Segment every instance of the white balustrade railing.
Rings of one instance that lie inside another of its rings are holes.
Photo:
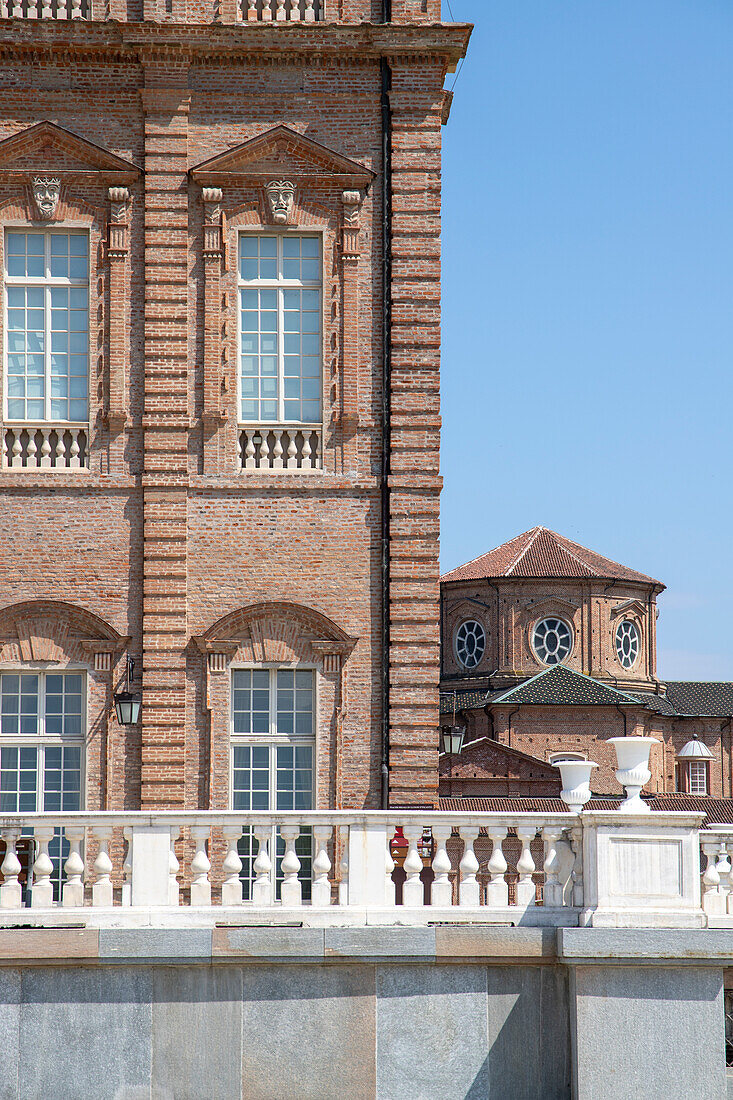
[[[87,424],[37,424],[6,424],[2,430],[2,468],[14,470],[62,470],[88,468],[89,430]]]
[[[0,18],[47,19],[61,20],[76,19],[91,19],[91,0],[0,0]]]
[[[320,469],[322,462],[322,434],[320,428],[309,425],[239,425],[239,460],[241,470],[310,471]]]
[[[733,917],[733,828],[700,830],[701,815],[657,812],[640,816],[616,812],[484,814],[434,811],[172,812],[0,814],[0,924],[49,919],[53,911],[73,910],[82,922],[140,920],[140,911],[179,912],[186,907],[196,921],[248,910],[267,922],[267,912],[298,910],[303,920],[317,919],[319,910],[333,910],[343,922],[422,923],[435,919],[546,925],[577,924],[702,927],[711,918]],[[707,863],[701,876],[700,849]]]
[[[323,0],[239,0],[238,16],[241,21],[256,22],[299,22],[310,23],[323,20]]]
[[[702,875],[702,907],[706,914],[714,917],[733,916],[733,880],[731,874],[733,859],[733,826],[707,829],[700,833],[700,847],[706,865]]]

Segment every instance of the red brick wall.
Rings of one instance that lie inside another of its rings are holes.
[[[108,208],[106,179],[89,170],[64,177],[60,220],[90,225],[92,315],[100,330],[93,335],[90,470],[75,472],[0,472],[4,538],[0,546],[0,609],[28,600],[64,600],[97,616],[142,660],[142,728],[120,731],[110,715],[111,691],[123,674],[122,648],[114,659],[106,702],[90,691],[90,723],[109,744],[108,785],[90,754],[87,806],[223,806],[228,799],[228,676],[206,671],[206,655],[195,641],[231,613],[260,603],[297,605],[295,653],[315,638],[346,647],[337,672],[319,656],[318,797],[321,805],[378,806],[380,798],[381,666],[388,659],[391,679],[392,801],[431,802],[437,789],[440,127],[443,75],[462,37],[432,28],[400,28],[414,43],[394,64],[394,216],[390,655],[382,654],[380,469],[382,437],[380,103],[379,53],[363,28],[304,28],[284,43],[271,28],[266,50],[230,49],[240,29],[167,29],[169,45],[158,51],[152,27],[139,39],[131,25],[125,45],[115,25],[19,25],[15,52],[8,48],[0,65],[0,141],[46,118],[144,169],[138,183],[130,183],[128,301],[110,301],[106,244]],[[325,231],[324,471],[312,474],[237,472],[236,465],[234,237],[238,217],[257,225],[256,195],[224,185],[228,252],[222,274],[222,400],[226,421],[205,447],[201,420],[204,370],[201,188],[186,174],[191,167],[281,123],[376,172],[362,208],[358,278],[358,429],[346,431],[340,418],[340,190],[299,195],[299,217]],[[54,153],[31,148],[12,179],[0,151],[0,221],[33,219],[26,175],[55,169]],[[127,315],[127,421],[121,429],[108,425],[110,316]],[[430,23],[437,15],[434,2],[408,5],[410,18]],[[343,15],[372,14],[370,2],[344,10]]]

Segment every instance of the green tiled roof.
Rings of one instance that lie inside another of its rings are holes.
[[[495,691],[488,687],[464,688],[456,692],[455,706],[457,711],[483,708],[487,702],[542,706],[640,706],[664,716],[733,717],[733,682],[668,681],[666,695],[639,691],[621,690],[573,670],[564,665],[555,665],[507,690]],[[451,692],[441,692],[439,712],[443,715],[453,713],[453,696]]]
[[[638,700],[623,692],[568,668],[558,663],[524,682],[493,698],[493,702],[533,705],[568,705],[615,706],[622,703],[638,705]]]

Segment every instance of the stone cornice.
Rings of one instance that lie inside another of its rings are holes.
[[[400,25],[396,24],[341,24],[325,23],[282,25],[134,23],[6,19],[0,21],[0,56],[17,58],[24,54],[46,59],[66,53],[78,60],[83,57],[142,63],[155,59],[197,60],[210,58],[239,65],[248,61],[285,60],[289,56],[307,56],[311,63],[321,59],[347,67],[386,55],[409,63],[424,59],[441,59],[447,65],[454,65],[465,55],[471,31],[469,24]]]

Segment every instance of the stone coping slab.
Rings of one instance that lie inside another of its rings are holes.
[[[557,930],[557,959],[570,965],[586,963],[606,964],[611,963],[641,965],[681,965],[690,964],[733,965],[733,931],[718,929],[644,929],[565,928]]]
[[[371,927],[219,926],[212,928],[137,928],[133,929],[33,928],[0,929],[0,966],[39,963],[92,963],[117,964],[161,961],[167,964],[257,963],[266,962],[327,964],[347,961],[358,962],[541,964],[696,965],[733,966],[733,933],[728,930],[549,928],[437,924],[425,927]]]

